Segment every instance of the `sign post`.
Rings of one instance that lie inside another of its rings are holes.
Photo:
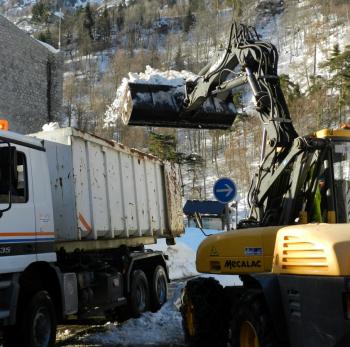
[[[229,178],[219,178],[215,183],[213,189],[213,193],[216,199],[220,202],[226,205],[225,210],[227,230],[230,230],[230,215],[229,210],[228,203],[234,200],[237,194],[237,188],[233,180]]]

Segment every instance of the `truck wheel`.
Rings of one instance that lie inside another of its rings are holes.
[[[134,270],[131,277],[131,282],[130,303],[130,307],[131,315],[136,318],[140,316],[141,314],[149,309],[150,301],[149,288],[147,278],[145,274],[142,270]]]
[[[233,309],[231,325],[231,347],[275,347],[279,346],[276,341],[271,319],[270,319],[268,310],[262,293],[255,290],[249,290],[243,294],[238,303]]]
[[[227,305],[223,288],[215,278],[197,278],[188,281],[184,290],[180,311],[182,315],[183,321],[182,320],[186,344],[190,346],[226,346],[228,339],[228,314]]]
[[[163,305],[167,300],[167,292],[168,286],[166,273],[163,267],[164,266],[158,265],[155,269],[153,273],[153,276],[151,286],[151,310],[155,312],[156,311],[162,307]]]
[[[5,332],[5,341],[4,346],[39,347],[53,347],[55,344],[56,332],[57,324],[54,306],[50,297],[46,291],[40,291],[34,295],[18,314],[18,322],[16,327],[10,329]]]

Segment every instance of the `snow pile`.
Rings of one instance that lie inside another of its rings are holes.
[[[104,327],[108,330],[83,337],[83,343],[96,344],[107,346],[115,346],[119,345],[126,346],[130,346],[165,345],[183,345],[184,339],[182,329],[181,315],[174,305],[174,303],[179,296],[182,289],[185,283],[179,283],[171,299],[156,313],[147,312],[137,319],[131,319],[121,325],[117,323],[107,323]]]
[[[49,44],[45,42],[39,40],[35,40],[45,47],[52,53],[55,54],[57,54],[61,51],[60,50],[55,48]]]
[[[165,253],[169,256],[168,264],[169,268],[170,277],[172,280],[175,279],[187,278],[198,274],[196,270],[195,263],[195,259],[196,253],[189,247],[183,243],[179,242],[174,246],[169,246]]]
[[[59,124],[57,123],[59,122],[49,122],[51,123],[44,124],[42,127],[42,131],[46,132],[48,131],[52,131],[60,128]]]
[[[128,82],[130,81],[130,72],[129,75],[129,79],[124,77],[121,84],[118,88],[116,92],[116,98],[112,103],[107,109],[105,113],[105,117],[104,122],[106,127],[114,125],[118,119],[124,120],[129,118],[131,114],[132,110],[132,104],[130,91],[128,86]]]
[[[132,112],[132,103],[130,91],[128,85],[129,82],[143,84],[166,85],[176,87],[183,87],[186,80],[190,79],[193,80],[198,76],[186,70],[180,72],[175,70],[161,71],[150,66],[146,66],[145,72],[141,73],[129,73],[128,78],[124,78],[117,90],[115,99],[105,112],[105,126],[113,126],[118,119],[122,119],[126,125]]]
[[[182,242],[177,240],[176,245],[172,246],[167,246],[164,240],[158,240],[157,244],[149,246],[147,247],[150,249],[162,251],[168,256],[167,264],[169,268],[169,276],[171,280],[187,278],[189,277],[198,275],[195,265],[195,260],[196,254],[194,250],[189,246]]]

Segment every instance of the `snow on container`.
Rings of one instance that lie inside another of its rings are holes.
[[[126,147],[113,141],[109,141],[71,128],[63,128],[56,130],[38,133],[31,135],[45,140],[44,144],[47,152],[52,188],[55,228],[57,241],[69,241],[134,238],[148,236],[156,238],[177,236],[184,232],[180,190],[177,170],[175,165],[161,161],[155,157]]]

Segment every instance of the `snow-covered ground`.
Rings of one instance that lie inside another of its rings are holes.
[[[175,305],[175,301],[179,298],[181,291],[186,282],[178,282],[172,296],[162,308],[156,313],[147,312],[137,319],[131,319],[121,325],[117,323],[108,323],[104,326],[105,331],[92,334],[82,337],[80,343],[97,346],[156,346],[154,345],[181,346],[184,344],[184,339],[182,329],[181,316]]]

